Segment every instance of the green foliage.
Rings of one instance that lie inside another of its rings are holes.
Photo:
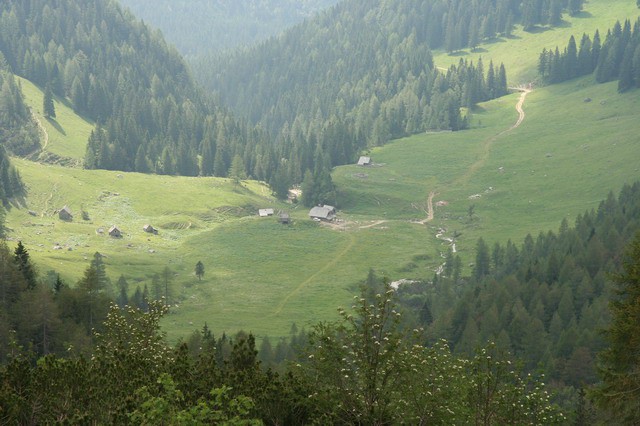
[[[623,271],[615,276],[615,293],[610,304],[612,321],[606,332],[606,339],[608,346],[600,355],[601,363],[598,368],[602,382],[594,391],[594,395],[601,409],[610,413],[614,419],[622,424],[636,424],[640,419],[640,411],[637,403],[640,398],[640,380],[638,373],[640,366],[640,357],[638,349],[640,345],[640,234],[636,234],[626,250],[623,266]]]
[[[205,269],[204,264],[200,261],[198,261],[195,266],[195,273],[199,280],[202,280],[203,275],[204,277]]]
[[[461,108],[474,106],[479,102],[507,94],[506,72],[498,80],[499,66],[491,64],[486,71],[479,60],[477,64],[463,60],[443,73],[434,66],[428,45],[437,47],[441,22],[446,9],[441,2],[411,3],[394,1],[389,4],[342,2],[331,11],[257,47],[232,55],[228,59],[205,65],[208,77],[201,79],[234,109],[276,136],[276,148],[270,160],[272,170],[270,182],[274,191],[283,197],[285,182],[297,184],[302,182],[307,170],[318,176],[318,151],[327,156],[323,169],[353,163],[361,151],[369,147],[382,145],[390,139],[431,129],[461,130],[468,127],[468,121],[461,112]],[[451,6],[451,14],[463,21],[476,12],[482,17],[486,11],[483,6],[466,8],[463,1]],[[368,16],[381,16],[379,20],[370,20]],[[464,24],[456,24],[455,28],[465,28]],[[504,7],[499,13],[508,14]],[[352,34],[359,34],[354,41]]]
[[[370,297],[367,289],[363,289],[361,297],[356,297],[351,313],[340,309],[342,320],[335,324],[318,324],[310,335],[308,358],[299,366],[300,373],[309,380],[314,391],[311,397],[319,408],[322,422],[329,423],[338,421],[348,424],[390,424],[407,421],[414,424],[449,422],[460,424],[472,423],[479,424],[561,424],[565,417],[552,405],[542,383],[528,375],[525,379],[500,352],[491,346],[478,352],[473,359],[455,358],[450,352],[446,342],[440,342],[429,348],[418,344],[419,330],[410,331],[403,329],[393,298],[394,291],[385,283],[384,292]]]
[[[133,423],[143,425],[155,425],[159,424],[176,425],[196,425],[219,424],[238,426],[257,426],[263,424],[257,419],[250,419],[249,414],[254,407],[252,399],[241,396],[234,398],[229,396],[231,388],[225,387],[211,390],[210,399],[201,401],[196,405],[181,410],[184,400],[184,396],[168,374],[162,373],[158,379],[157,383],[162,390],[162,394],[158,396],[153,396],[145,385],[135,392],[136,398],[142,401],[139,407],[127,416]]]

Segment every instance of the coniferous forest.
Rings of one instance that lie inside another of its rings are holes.
[[[563,25],[563,15],[580,15],[584,0],[375,0],[346,0],[255,46],[202,57],[190,67],[175,47],[116,0],[6,0],[0,3],[0,332],[0,424],[230,424],[234,425],[329,424],[362,425],[420,424],[533,425],[562,424],[638,424],[640,420],[639,338],[640,308],[640,182],[630,183],[613,191],[597,207],[521,241],[476,242],[474,261],[466,266],[456,249],[449,249],[439,272],[396,288],[373,268],[360,282],[350,307],[338,307],[337,320],[318,322],[300,330],[293,322],[288,338],[257,340],[249,330],[230,335],[203,322],[189,335],[170,343],[159,323],[170,311],[169,284],[174,272],[167,266],[152,277],[149,285],[112,277],[100,251],[86,259],[86,268],[77,282],[65,282],[56,271],[39,269],[28,244],[5,242],[5,216],[10,208],[23,208],[28,189],[10,158],[36,159],[41,147],[42,124],[27,104],[17,75],[35,84],[43,93],[43,119],[55,121],[54,97],[92,124],[82,168],[165,175],[230,177],[239,193],[243,179],[266,181],[277,198],[286,200],[292,187],[300,185],[304,207],[335,202],[337,196],[331,173],[336,166],[354,163],[360,154],[398,138],[431,131],[467,130],[479,104],[509,94],[506,67],[493,61],[460,59],[448,68],[439,68],[432,57],[435,50],[451,54],[502,37],[508,39],[517,24],[527,31]],[[555,84],[592,73],[597,83],[617,81],[620,94],[640,87],[640,22],[627,20],[602,33],[569,39],[567,48],[541,51],[537,69],[544,84]],[[201,281],[205,266],[198,260],[196,274]]]
[[[571,37],[566,48],[561,53],[557,46],[554,51],[544,49],[540,55],[538,69],[544,80],[549,83],[557,83],[581,76],[593,73],[597,82],[602,83],[618,80],[618,91],[623,92],[635,87],[640,87],[640,21],[636,21],[632,26],[630,21],[626,20],[622,25],[618,20],[613,28],[608,30],[603,43],[601,39],[599,31],[594,32],[593,41],[587,34],[583,34],[578,48],[575,38]]]

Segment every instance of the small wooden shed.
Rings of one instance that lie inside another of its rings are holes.
[[[266,209],[259,209],[259,215],[260,217],[264,217],[273,216],[274,214],[274,209],[268,208]]]
[[[289,213],[280,213],[279,216],[279,222],[282,224],[290,224],[291,220]]]
[[[111,227],[108,232],[110,237],[117,238],[121,238],[122,236],[122,234],[120,230],[115,225]]]
[[[59,217],[60,220],[67,221],[72,221],[73,219],[73,215],[70,210],[68,206],[65,205],[58,213]]]

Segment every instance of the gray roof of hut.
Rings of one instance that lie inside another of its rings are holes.
[[[371,163],[371,158],[367,156],[361,156],[359,159],[357,164],[361,166],[368,165],[372,164]]]
[[[333,218],[336,212],[334,207],[329,205],[325,205],[321,206],[317,206],[312,208],[309,213],[309,216],[313,218],[318,218],[327,220]]]

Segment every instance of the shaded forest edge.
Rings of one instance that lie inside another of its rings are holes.
[[[90,419],[108,423],[133,419],[242,419],[274,424],[291,420],[353,423],[410,419],[435,421],[453,416],[463,422],[488,415],[492,422],[563,422],[580,418],[606,420],[612,415],[591,402],[600,401],[606,407],[611,386],[636,361],[616,358],[615,344],[635,344],[613,332],[621,312],[634,318],[633,299],[624,295],[637,289],[637,251],[623,255],[640,228],[640,183],[625,186],[617,198],[611,193],[597,208],[578,216],[573,228],[564,220],[557,231],[526,237],[520,247],[510,241],[490,248],[480,238],[472,276],[462,276],[459,258],[450,252],[442,274],[427,282],[402,285],[396,292],[372,270],[350,309],[339,308],[340,321],[316,324],[309,333],[292,328],[291,340],[272,343],[264,338],[258,352],[253,335],[242,332],[232,338],[223,333],[217,339],[206,324],[175,346],[168,345],[157,323],[167,311],[161,293],[128,296],[123,276],[113,290],[99,253],[94,257],[81,280],[71,288],[52,273],[40,277],[21,243],[12,254],[5,244],[0,245],[2,313],[0,321],[3,366],[0,372],[2,417],[43,423],[62,418],[75,423]],[[614,415],[628,415],[637,420],[633,404],[622,404]],[[637,331],[637,321],[630,328],[620,325],[622,336]],[[563,415],[552,401],[562,406]],[[639,238],[630,247],[640,246]]]

